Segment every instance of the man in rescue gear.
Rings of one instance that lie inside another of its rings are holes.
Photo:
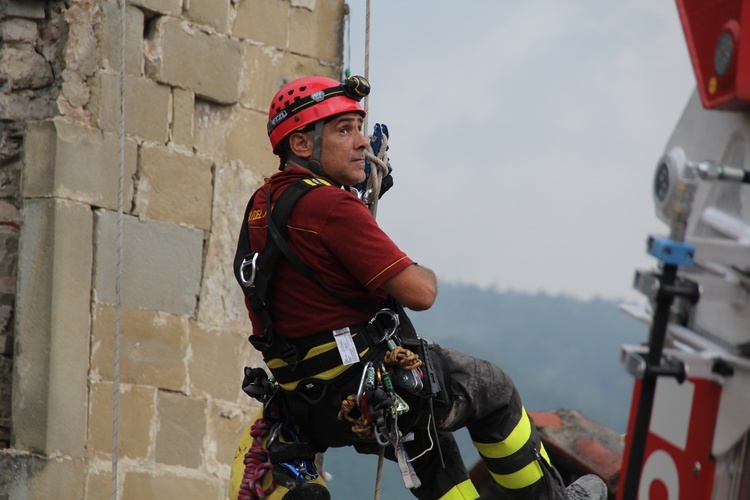
[[[495,364],[419,339],[403,308],[419,311],[432,307],[438,289],[435,273],[413,261],[381,230],[365,205],[350,188],[365,181],[365,153],[369,140],[361,133],[365,112],[358,101],[369,93],[369,84],[363,77],[351,77],[341,82],[321,77],[306,77],[285,84],[274,97],[269,110],[268,132],[274,153],[280,157],[280,169],[251,197],[241,229],[235,261],[235,274],[245,294],[253,331],[249,341],[262,352],[275,383],[271,384],[260,375],[267,399],[273,399],[283,425],[292,426],[315,453],[331,447],[352,446],[360,453],[379,454],[384,445],[384,457],[398,462],[412,495],[425,499],[478,499],[452,433],[465,426],[492,476],[511,499],[566,499],[570,497],[522,403],[512,379]],[[571,486],[570,498],[607,498],[606,486],[594,476]],[[230,494],[234,497],[248,447],[240,447]],[[258,379],[258,371],[251,371],[253,381]]]

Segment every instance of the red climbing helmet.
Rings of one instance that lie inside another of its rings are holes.
[[[370,93],[370,83],[362,76],[352,76],[341,82],[328,78],[314,76],[297,79],[283,86],[273,98],[269,111],[269,120],[267,128],[274,153],[279,154],[281,141],[294,131],[327,117],[348,112],[356,112],[364,116],[365,112],[358,101]]]

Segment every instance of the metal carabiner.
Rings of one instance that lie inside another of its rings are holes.
[[[240,279],[244,287],[248,288],[252,286],[255,278],[256,270],[256,264],[258,257],[258,252],[252,254],[252,256],[248,256],[244,258],[240,266]],[[246,271],[247,267],[251,267],[251,271],[249,279],[246,276]]]
[[[365,386],[365,382],[367,375],[368,370],[373,367],[373,362],[367,362],[364,366],[360,382],[356,395],[356,401],[358,408],[360,405],[361,398]]]
[[[373,325],[377,319],[381,315],[388,315],[393,323],[393,326],[385,328],[383,332],[383,337],[379,341],[379,343],[389,341],[398,329],[400,325],[400,322],[398,314],[387,308],[383,308],[375,313],[369,322],[369,325]]]

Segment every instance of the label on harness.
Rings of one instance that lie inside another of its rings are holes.
[[[360,359],[350,331],[349,327],[345,327],[345,328],[334,330],[333,333],[343,365],[348,365],[356,363],[360,361]]]

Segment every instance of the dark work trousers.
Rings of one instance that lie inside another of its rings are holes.
[[[463,427],[467,428],[474,443],[496,482],[502,486],[509,499],[562,500],[567,498],[564,485],[546,458],[537,430],[528,419],[513,381],[496,364],[432,344],[430,354],[443,390],[433,400],[434,413],[444,468],[435,441],[427,399],[397,390],[410,406],[410,411],[399,417],[399,428],[404,433],[413,432],[415,439],[403,445],[410,458],[417,457],[412,464],[422,484],[410,492],[419,499],[466,498],[454,493],[470,479],[452,432]],[[301,432],[322,452],[328,447],[353,446],[360,453],[377,454],[381,448],[373,441],[361,440],[351,431],[351,423],[338,420],[337,415],[343,399],[356,392],[360,381],[361,369],[355,364],[341,380],[322,385],[311,378],[301,382],[294,393],[284,392],[286,404]],[[393,447],[387,445],[384,457],[395,460]]]

